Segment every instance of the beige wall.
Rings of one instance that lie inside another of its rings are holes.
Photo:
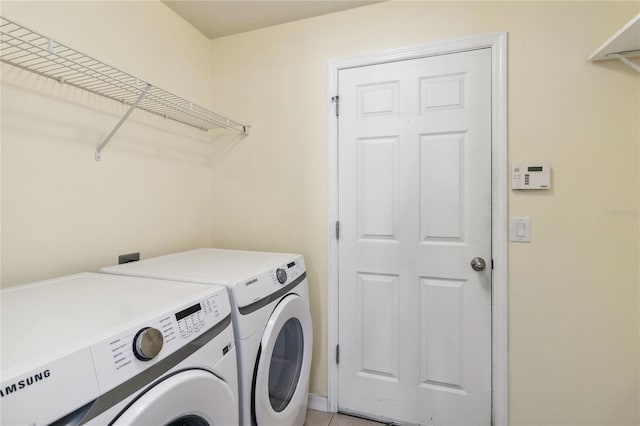
[[[216,40],[211,43],[213,95],[226,100],[225,111],[232,115],[242,114],[253,125],[251,137],[239,143],[220,143],[213,168],[214,220],[212,232],[214,246],[303,252],[308,262],[315,333],[311,393],[327,395],[327,314],[326,65],[329,60],[503,30],[509,31],[509,162],[547,160],[553,167],[553,190],[541,192],[509,193],[510,215],[532,217],[532,244],[510,244],[509,322],[510,330],[510,419],[512,424],[638,424],[638,300],[638,217],[639,179],[639,148],[640,80],[634,71],[615,61],[595,65],[585,58],[639,10],[640,3],[582,2],[472,2],[395,2],[376,5]]]
[[[2,89],[2,238],[3,286],[11,285],[69,273],[91,270],[117,262],[117,254],[138,251],[145,257],[210,244],[211,214],[211,194],[210,135],[137,110],[103,150],[103,160],[97,163],[93,158],[95,149],[127,110],[125,106],[3,64]],[[3,2],[2,15],[163,88],[208,107],[211,103],[209,41],[160,2]]]
[[[95,147],[126,110],[121,106],[4,66],[2,80],[2,286],[91,269],[114,262],[116,254],[140,250],[144,257],[202,245],[301,252],[307,258],[316,336],[311,391],[326,396],[327,255],[326,226],[326,65],[328,60],[502,30],[509,31],[509,162],[548,160],[554,168],[553,190],[543,193],[510,193],[510,215],[533,217],[533,243],[510,245],[510,418],[512,424],[638,424],[639,254],[638,200],[640,196],[639,150],[640,82],[636,73],[618,62],[591,64],[585,58],[640,9],[639,2],[489,3],[390,2],[209,42],[158,2],[2,2],[2,14],[233,118],[253,124],[250,138],[213,137],[136,112],[108,146],[100,163],[92,160]]]

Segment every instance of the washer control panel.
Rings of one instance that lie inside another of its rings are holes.
[[[280,290],[298,279],[306,270],[303,256],[297,255],[289,262],[278,266],[253,277],[236,284],[234,294],[238,307],[244,307],[256,302]]]
[[[270,270],[270,275],[271,281],[275,284],[280,286],[284,286],[290,283],[296,279],[305,271],[304,267],[304,263],[301,257],[294,260],[271,271]]]
[[[134,376],[181,348],[230,314],[227,292],[222,289],[193,303],[166,314],[151,319],[143,324],[100,342],[91,347],[101,391],[106,391]]]

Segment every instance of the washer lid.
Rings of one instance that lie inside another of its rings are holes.
[[[290,261],[299,255],[292,254],[248,251],[203,248],[109,267],[104,268],[100,271],[108,273],[150,277],[209,284],[223,284],[228,285],[265,272]]]
[[[194,250],[103,268],[102,272],[113,274],[165,279],[197,283],[225,285],[233,289],[232,295],[238,308],[244,308],[276,293],[281,292],[282,288],[291,286],[294,281],[300,282],[307,275],[302,255],[275,253],[230,250],[205,248]]]
[[[2,338],[1,352],[2,362],[2,382],[78,351],[131,327],[135,327],[149,318],[171,312],[176,307],[217,292],[227,293],[224,288],[159,280],[154,280],[94,273],[83,273],[10,288],[2,289],[0,314]]]

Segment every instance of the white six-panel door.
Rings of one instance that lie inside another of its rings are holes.
[[[454,424],[485,425],[491,424],[491,49],[479,50],[341,70],[338,77],[340,110],[338,121],[339,191],[339,325],[338,410],[418,424],[450,425]],[[488,267],[481,271],[473,270],[469,263],[476,257],[484,258]]]

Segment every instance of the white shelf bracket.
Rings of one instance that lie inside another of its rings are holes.
[[[633,62],[626,57],[622,54],[616,53],[608,55],[615,58],[616,58],[638,72],[640,72],[640,65],[637,64]]]
[[[129,117],[133,111],[133,110],[137,108],[140,103],[146,95],[152,86],[149,83],[145,88],[140,94],[136,101],[131,105],[129,109],[103,141],[96,149],[95,158],[96,162],[101,160],[101,153],[104,148],[115,134]]]

